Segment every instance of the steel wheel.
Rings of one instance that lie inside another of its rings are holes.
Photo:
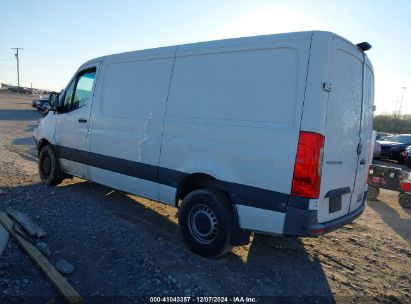
[[[179,210],[179,221],[180,231],[184,241],[189,248],[195,253],[208,258],[218,258],[224,255],[230,251],[232,247],[230,242],[232,233],[233,221],[231,203],[228,196],[220,190],[204,188],[193,191],[185,196]]]
[[[59,184],[62,180],[60,175],[60,171],[59,162],[57,157],[51,145],[47,144],[40,150],[38,167],[40,178],[43,183],[47,185],[55,185]]]
[[[47,178],[50,176],[51,168],[51,160],[49,156],[46,156],[43,160],[41,164],[41,169],[42,173],[46,179]]]
[[[212,209],[205,205],[197,205],[190,210],[188,223],[190,232],[194,239],[198,242],[202,244],[211,244],[216,238],[218,234],[218,221],[216,215]]]

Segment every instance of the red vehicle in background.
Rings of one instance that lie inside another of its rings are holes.
[[[398,200],[400,205],[404,208],[411,208],[411,181],[409,175],[409,173],[399,168],[393,167],[384,166],[376,165],[370,165],[368,177],[368,183],[367,200],[376,200],[380,192],[380,188],[385,189],[391,190],[399,192],[399,196]]]

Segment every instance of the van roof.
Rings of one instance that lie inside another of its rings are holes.
[[[192,55],[196,53],[202,53],[207,52],[207,49],[211,49],[215,52],[216,49],[223,52],[226,49],[234,47],[240,47],[248,48],[254,44],[260,45],[266,43],[272,43],[273,41],[290,40],[299,40],[310,39],[314,33],[330,36],[330,40],[333,37],[338,37],[355,46],[352,42],[334,33],[325,31],[306,31],[302,32],[297,32],[274,34],[256,36],[242,37],[208,41],[169,46],[147,49],[113,54],[95,58],[84,63],[80,68],[80,69],[84,66],[100,62],[104,60],[116,61],[120,60],[125,62],[137,60],[168,58],[178,55],[183,56],[188,54]]]

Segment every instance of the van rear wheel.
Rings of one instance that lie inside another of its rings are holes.
[[[223,192],[212,189],[200,189],[190,193],[185,197],[179,210],[179,224],[181,233],[185,243],[194,253],[207,258],[218,258],[228,253],[232,247],[230,241],[232,230],[232,217],[231,204],[228,198]]]
[[[60,174],[60,168],[58,159],[51,145],[47,144],[41,150],[39,154],[39,159],[38,166],[40,178],[42,182],[47,185],[57,185],[63,181]]]

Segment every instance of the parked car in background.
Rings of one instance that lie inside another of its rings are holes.
[[[399,135],[397,134],[391,134],[389,135],[388,135],[384,137],[381,138],[380,141],[390,141],[392,137]]]
[[[41,110],[44,112],[46,112],[50,109],[50,105],[51,104],[47,103],[43,105]]]
[[[379,140],[378,142],[381,146],[381,152],[380,157],[392,160],[396,160],[402,163],[405,161],[403,152],[405,151],[407,147],[411,145],[411,134],[400,134],[391,137],[385,140]]]
[[[377,132],[376,140],[384,140],[389,138],[393,136],[394,136],[394,134],[383,132]]]
[[[43,99],[38,99],[36,102],[36,107],[38,110],[42,110],[44,105],[49,105],[49,99],[47,98],[41,98]]]
[[[31,104],[33,108],[36,108],[36,103],[38,99],[39,98],[34,98],[36,99],[33,99]]]
[[[381,155],[381,145],[377,140],[374,145],[373,156],[374,159],[379,159]]]
[[[409,166],[411,166],[411,146],[407,146],[405,150],[402,152],[402,156],[406,165]]]
[[[37,108],[37,101],[42,100],[47,100],[50,98],[46,97],[42,97],[41,95],[38,97],[33,99],[31,103],[31,104],[33,108]]]

